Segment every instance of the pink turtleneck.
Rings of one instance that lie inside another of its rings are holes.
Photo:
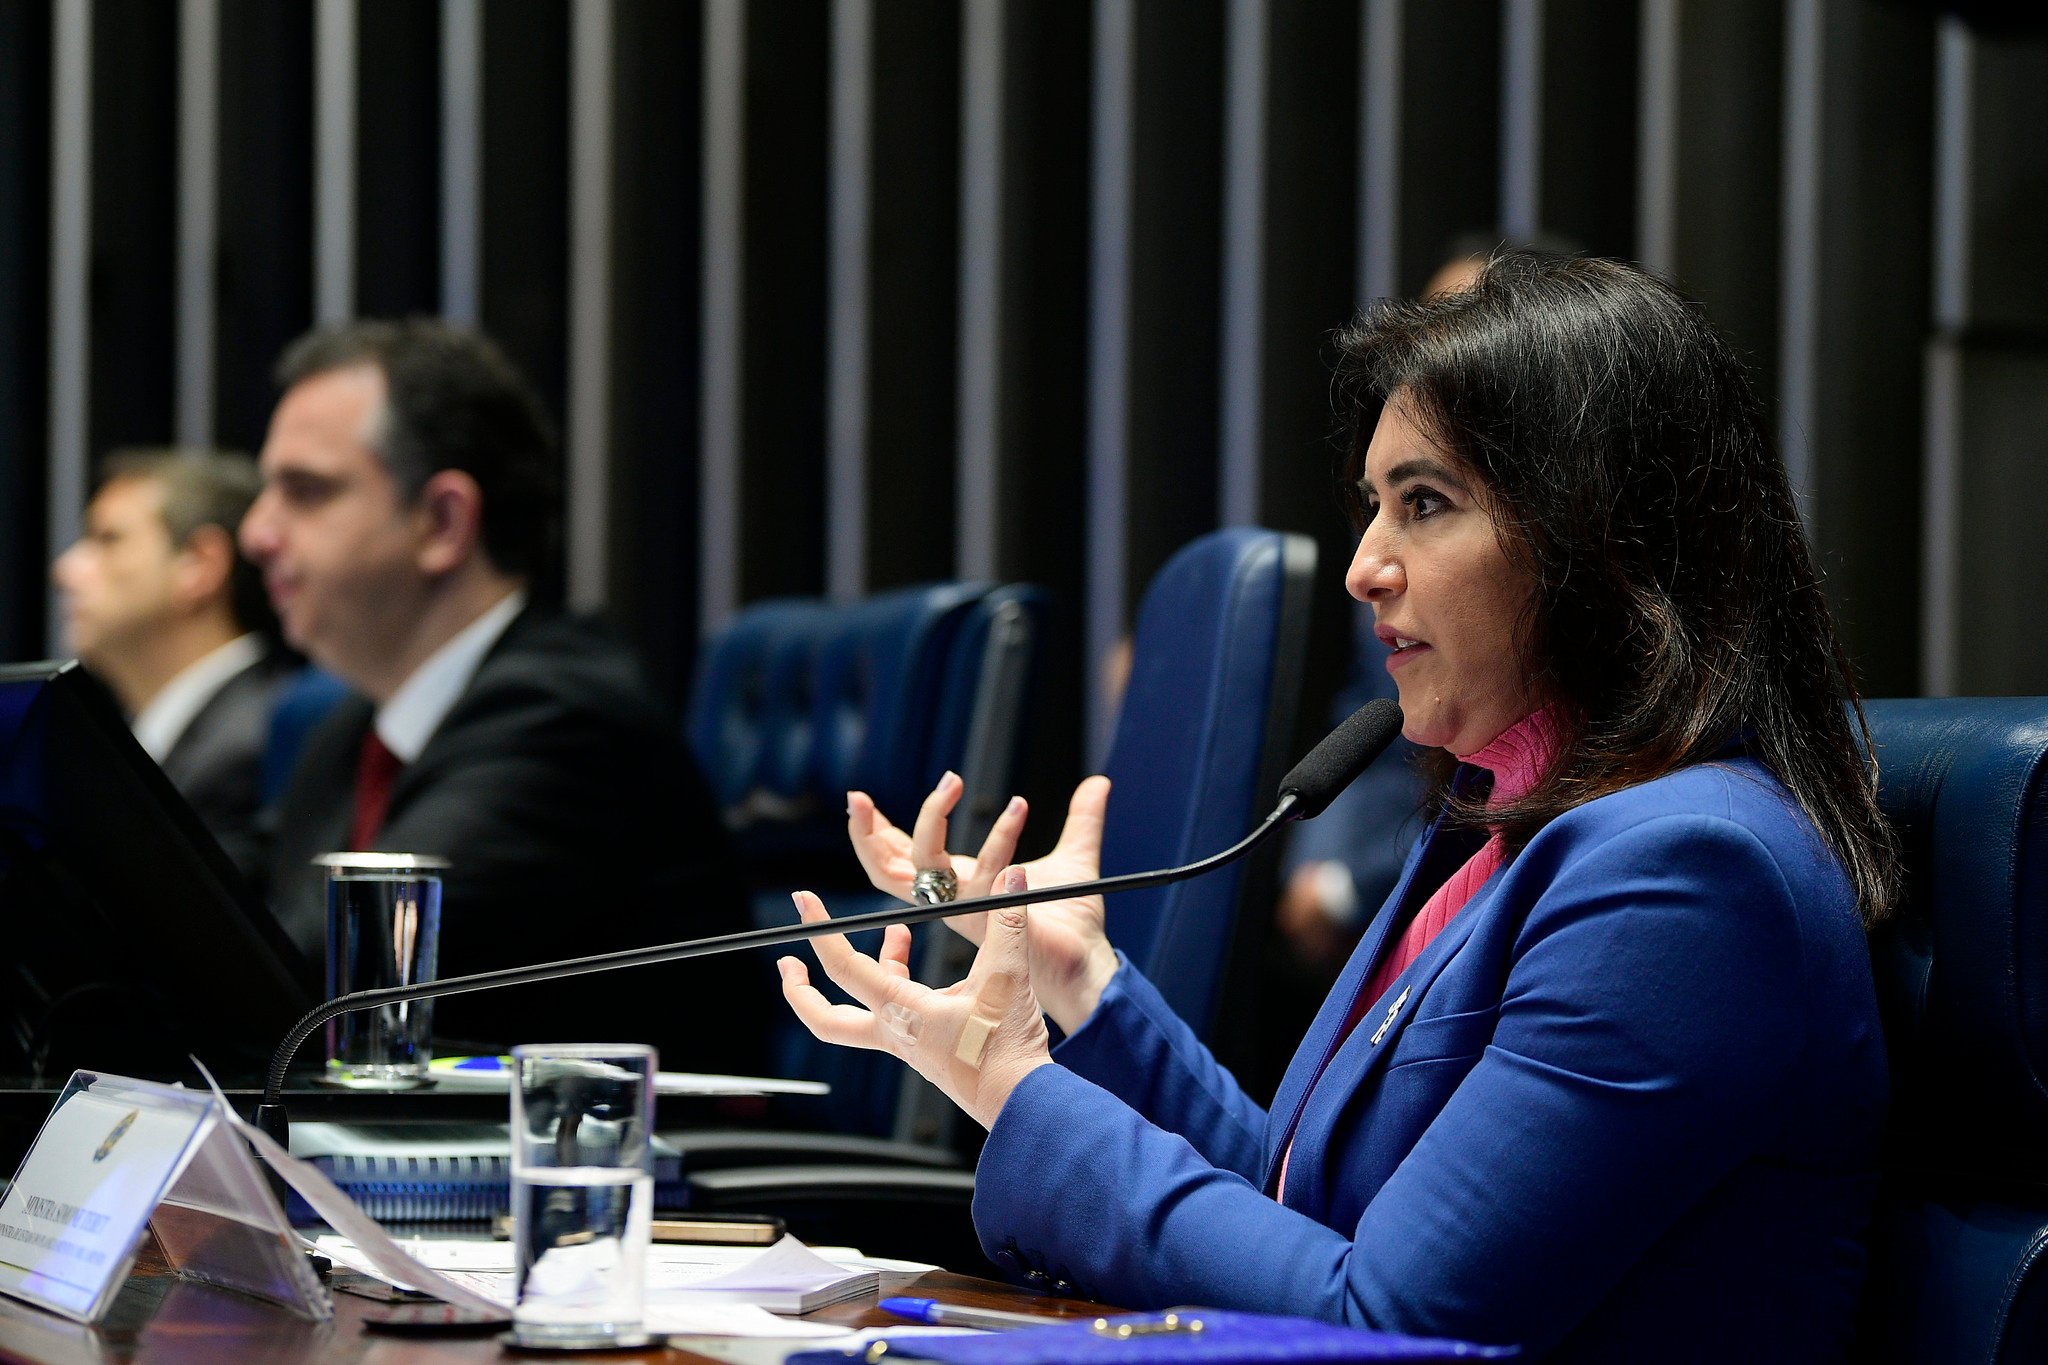
[[[1494,830],[1484,845],[1440,886],[1406,927],[1400,939],[1383,956],[1354,1007],[1345,1035],[1362,1017],[1502,864],[1505,852],[1498,830]],[[1490,808],[1518,800],[1533,790],[1555,752],[1557,739],[1552,712],[1546,707],[1523,718],[1472,755],[1458,755],[1461,762],[1492,772],[1495,781],[1487,802]]]
[[[1431,895],[1392,946],[1387,949],[1356,998],[1336,1042],[1340,1046],[1391,986],[1504,862],[1504,848],[1499,830],[1494,828],[1486,842]],[[1534,789],[1556,751],[1558,739],[1552,710],[1546,707],[1523,718],[1473,754],[1456,756],[1463,762],[1492,772],[1495,780],[1487,804],[1493,808],[1520,799]],[[1274,1198],[1284,1198],[1291,1134],[1278,1176]]]

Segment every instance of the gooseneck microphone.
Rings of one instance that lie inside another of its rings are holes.
[[[291,1028],[272,1057],[256,1119],[258,1126],[282,1144],[288,1141],[288,1119],[281,1099],[285,1076],[297,1050],[316,1028],[341,1014],[392,1004],[795,942],[823,936],[910,924],[1044,901],[1149,888],[1198,876],[1242,859],[1284,823],[1319,815],[1400,733],[1403,713],[1391,699],[1372,700],[1339,725],[1282,779],[1272,813],[1237,845],[1184,866],[929,905],[919,905],[818,922],[744,931],[700,939],[345,994],[313,1008]]]

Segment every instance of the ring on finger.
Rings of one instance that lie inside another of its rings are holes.
[[[949,868],[923,868],[916,872],[912,887],[912,901],[922,905],[938,905],[952,902],[958,897],[958,882],[955,873]]]

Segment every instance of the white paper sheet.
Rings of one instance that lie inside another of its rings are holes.
[[[834,1283],[850,1272],[874,1269],[848,1248],[847,1265],[825,1257],[793,1237],[787,1236],[765,1249],[696,1244],[652,1243],[648,1250],[648,1286],[803,1291]],[[475,1237],[411,1238],[395,1243],[401,1253],[427,1269],[448,1272],[511,1274],[515,1268],[512,1244],[506,1240]],[[315,1239],[316,1248],[338,1262],[359,1270],[363,1252],[349,1237],[324,1235]]]
[[[824,1259],[849,1270],[874,1271],[879,1277],[878,1292],[885,1295],[893,1293],[928,1273],[940,1270],[940,1265],[888,1258],[866,1256],[856,1248],[841,1246],[817,1246],[810,1249]]]
[[[845,1328],[832,1324],[780,1317],[754,1305],[681,1303],[650,1298],[643,1309],[643,1326],[647,1331],[675,1335],[802,1340],[807,1346],[819,1340],[849,1335]]]
[[[786,1236],[766,1250],[706,1245],[656,1243],[649,1247],[646,1277],[646,1312],[653,1316],[749,1305],[733,1301],[747,1295],[797,1295],[824,1288],[873,1268],[858,1262],[842,1265],[819,1255],[796,1238]],[[436,1295],[440,1293],[420,1278],[427,1275],[505,1309],[514,1297],[514,1253],[510,1242],[483,1238],[423,1238],[391,1243],[393,1250],[417,1271],[398,1273],[372,1256],[352,1237],[327,1234],[314,1239],[314,1247],[342,1267]],[[714,1333],[714,1327],[654,1328],[649,1329]]]
[[[733,1262],[701,1255],[731,1249],[666,1243],[658,1249],[670,1254],[649,1258],[649,1289],[656,1287],[658,1266],[662,1285],[677,1288],[803,1292],[826,1287],[845,1278],[850,1271],[820,1256],[796,1237],[785,1235],[770,1247],[743,1261]]]

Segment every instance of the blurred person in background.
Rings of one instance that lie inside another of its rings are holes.
[[[430,319],[350,322],[314,331],[287,349],[277,370],[281,393],[260,458],[263,489],[241,525],[241,546],[260,567],[287,640],[356,690],[311,734],[280,805],[270,902],[288,934],[315,964],[324,953],[325,891],[315,855],[344,849],[446,856],[440,976],[454,976],[745,928],[745,905],[715,805],[674,724],[646,686],[633,654],[601,626],[555,611],[550,600],[559,523],[558,448],[536,393],[493,343],[478,334]],[[697,963],[448,997],[437,1005],[441,1037],[500,1045],[549,1033],[653,1040],[670,1063],[699,1070],[746,1069],[758,1060],[766,964],[731,958],[712,974]]]
[[[67,639],[75,655],[112,690],[142,747],[156,760],[246,876],[260,876],[266,850],[260,822],[262,764],[273,710],[292,663],[275,645],[275,624],[256,569],[236,551],[235,531],[260,486],[255,464],[246,455],[186,450],[128,450],[107,457],[85,514],[83,534],[52,565]]]

